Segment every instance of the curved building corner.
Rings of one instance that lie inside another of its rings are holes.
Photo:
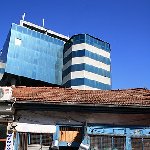
[[[80,34],[72,36],[65,44],[64,47],[63,72],[63,85],[66,87],[70,87],[75,89],[90,90],[100,90],[98,89],[105,90],[110,90],[111,88],[111,69],[110,48],[110,44],[99,39],[91,36],[87,34]]]

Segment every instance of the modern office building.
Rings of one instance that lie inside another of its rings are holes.
[[[51,86],[58,86],[69,87],[77,89],[90,90],[96,89],[109,90],[111,89],[111,70],[110,51],[110,47],[109,43],[103,41],[97,38],[91,36],[87,34],[81,34],[75,35],[70,38],[52,31],[45,28],[23,20],[21,20],[19,25],[13,23],[10,30],[3,48],[0,55],[0,86],[7,85],[17,85],[16,82],[19,82],[18,85],[24,85],[23,80],[26,86],[38,86],[42,81],[42,86],[46,84],[51,84]]]
[[[0,67],[1,79],[4,73],[6,73],[19,76],[24,77],[31,79],[42,81],[53,84],[60,85],[62,84],[62,79],[63,57],[63,50],[64,44],[68,39],[69,38],[65,36],[44,28],[28,22],[21,20],[19,25],[13,23],[10,30],[3,48],[0,58]]]
[[[106,42],[100,40],[87,34],[79,34],[73,36],[65,43],[64,50],[64,56],[63,65],[64,63],[63,72],[63,84],[64,86],[73,88],[86,90],[89,89],[94,89],[110,90],[111,88],[111,71],[110,50],[110,44]]]

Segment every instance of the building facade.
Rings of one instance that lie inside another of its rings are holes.
[[[57,86],[70,87],[74,89],[91,90],[111,90],[111,71],[110,48],[110,44],[87,34],[80,34],[72,36],[70,39],[67,37],[42,27],[23,20],[21,20],[19,25],[13,23],[10,30],[0,56],[0,78],[3,79],[2,85],[0,81],[0,86],[7,85],[6,82],[11,82],[9,85],[15,84],[15,80],[19,80],[20,86],[24,82],[20,82],[22,76],[23,77],[27,78],[25,82],[32,83],[27,79],[31,79],[33,80],[52,84],[49,86],[55,85]],[[33,83],[29,86],[35,86]],[[36,86],[40,85],[37,82]],[[8,73],[10,77],[8,79]]]
[[[144,89],[133,89],[106,91],[98,90],[100,91],[89,91],[63,88],[43,87],[18,87],[13,89],[13,97],[16,99],[9,100],[13,103],[14,115],[14,120],[7,126],[9,139],[7,139],[6,143],[8,143],[7,148],[13,147],[14,150],[48,150],[52,149],[67,150],[139,150],[149,150],[150,144],[150,105],[149,101],[150,97],[150,90]],[[12,141],[11,144],[7,141]]]
[[[111,71],[110,50],[110,44],[106,42],[100,40],[87,34],[78,34],[70,38],[70,40],[65,43],[64,50],[64,56],[63,65],[64,63],[63,70],[63,84],[64,86],[83,90],[92,89],[97,90],[95,89],[110,90],[111,88]]]
[[[36,80],[38,80],[46,82],[53,84],[61,85],[62,83],[62,78],[63,56],[63,51],[64,43],[68,38],[62,35],[52,31],[25,21],[20,21],[20,25],[12,24],[10,31],[7,37],[7,39],[5,43],[0,57],[1,77],[3,76],[4,72],[19,76],[21,76]]]

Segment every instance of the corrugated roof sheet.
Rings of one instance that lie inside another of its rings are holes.
[[[15,97],[18,102],[35,102],[53,104],[63,103],[76,104],[92,104],[107,105],[126,106],[137,106],[141,107],[146,106],[150,106],[150,90],[142,88],[131,89],[119,90],[104,90],[106,91],[100,90],[78,90],[69,88],[45,87],[17,87],[13,89],[13,97]]]

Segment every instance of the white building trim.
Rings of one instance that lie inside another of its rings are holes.
[[[85,63],[86,64],[91,65],[98,68],[103,69],[107,71],[110,71],[110,65],[105,64],[101,62],[95,60],[88,57],[77,57],[73,58],[69,61],[63,66],[63,71],[67,69],[68,67],[72,65]]]
[[[87,90],[99,90],[101,89],[90,87],[85,85],[81,85],[79,86],[71,86],[72,89]]]
[[[76,51],[85,49],[91,52],[99,55],[107,58],[110,58],[110,53],[106,51],[93,46],[86,43],[80,43],[82,44],[71,45],[73,46],[69,48],[64,54],[64,58],[68,56],[72,51]]]
[[[63,83],[64,85],[67,81],[78,78],[86,78],[92,80],[97,81],[101,83],[108,84],[106,85],[111,85],[111,79],[107,77],[106,77],[96,74],[86,71],[74,71],[76,72],[72,72],[68,74],[68,75],[63,78]]]
[[[36,28],[44,31],[53,35],[55,35],[59,37],[64,39],[69,40],[69,37],[63,35],[58,33],[51,30],[48,30],[45,28],[34,24],[23,20],[20,20],[20,25],[23,26],[24,26],[24,24],[35,27]]]

